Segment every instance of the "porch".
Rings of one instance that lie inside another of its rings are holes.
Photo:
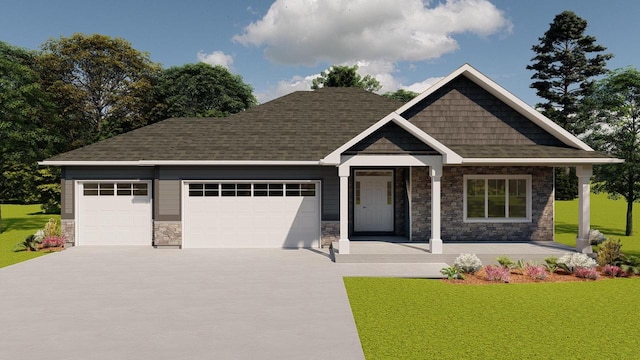
[[[451,265],[460,253],[474,253],[479,257],[483,264],[496,264],[496,258],[500,256],[508,256],[511,260],[516,261],[521,259],[543,263],[546,257],[559,257],[567,253],[576,252],[576,248],[551,241],[511,242],[443,242],[442,253],[432,253],[429,249],[429,242],[410,241],[403,237],[387,236],[369,237],[352,237],[350,243],[350,250],[348,254],[340,254],[337,243],[333,243],[329,251],[333,261],[337,263],[445,263]]]

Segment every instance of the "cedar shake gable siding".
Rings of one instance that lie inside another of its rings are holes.
[[[433,155],[438,155],[438,152],[393,122],[389,122],[376,131],[347,150],[344,154],[410,154]]]
[[[170,160],[271,161],[318,161],[399,107],[400,102],[356,88],[324,88],[314,91],[298,91],[225,118],[172,118],[90,145],[52,157],[47,161],[115,161]]]
[[[542,145],[563,148],[568,148],[562,142],[473,82],[464,76],[460,75],[413,107],[401,114],[405,118],[436,139],[452,149],[456,146],[462,146],[505,145],[515,146],[530,145]]]

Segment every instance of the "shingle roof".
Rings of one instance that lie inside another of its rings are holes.
[[[303,91],[295,92],[226,118],[172,118],[90,145],[52,157],[47,161],[127,161],[152,160],[291,161],[315,161],[319,160],[398,108],[401,104],[391,99],[355,88],[325,88],[314,91]]]

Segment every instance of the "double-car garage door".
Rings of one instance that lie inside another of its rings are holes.
[[[318,245],[320,234],[320,189],[318,181],[189,181],[182,184],[182,247],[187,248],[287,248],[314,247]],[[77,245],[152,245],[152,190],[150,181],[92,181],[79,183],[77,239]]]
[[[242,182],[230,182],[185,182],[183,189],[183,247],[190,248],[293,248],[317,246],[320,234],[320,198],[318,182],[284,181]]]

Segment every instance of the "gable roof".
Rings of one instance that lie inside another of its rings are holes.
[[[317,164],[319,160],[369,127],[374,122],[394,111],[401,104],[394,100],[356,88],[324,88],[314,91],[298,91],[225,118],[175,118],[166,120],[90,145],[46,159],[44,165],[67,165],[94,162],[108,162],[126,164],[148,165],[177,162],[207,163],[226,162],[313,162]]]
[[[405,114],[421,102],[434,94],[450,83],[455,79],[462,76],[471,81],[520,114],[567,146],[587,151],[594,151],[588,145],[534,109],[512,94],[468,64],[465,64],[459,68],[395,111],[400,114]]]

